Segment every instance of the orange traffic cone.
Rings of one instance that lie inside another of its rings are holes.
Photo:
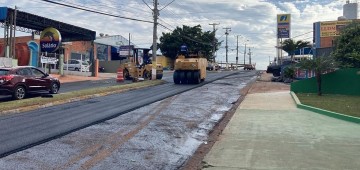
[[[117,73],[117,82],[125,81],[124,80],[123,69],[122,68],[118,68]]]

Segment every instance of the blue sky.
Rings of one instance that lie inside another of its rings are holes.
[[[168,32],[178,26],[186,25],[193,26],[200,24],[204,30],[212,30],[210,23],[220,23],[217,27],[216,37],[221,41],[225,41],[225,31],[223,28],[230,27],[231,31],[228,37],[228,43],[229,47],[228,58],[229,61],[235,61],[236,53],[236,35],[239,35],[239,51],[240,61],[243,61],[244,44],[245,40],[253,53],[252,61],[256,63],[258,69],[265,69],[269,61],[269,56],[272,58],[276,56],[276,14],[289,13],[292,15],[291,31],[291,36],[298,40],[312,41],[312,22],[335,20],[342,15],[342,5],[345,4],[345,0],[284,0],[277,1],[269,0],[176,0],[170,4],[171,0],[158,0],[160,11],[159,22],[168,28],[159,27],[158,32],[158,37],[163,32]],[[126,37],[131,33],[133,42],[141,46],[150,46],[152,42],[152,24],[105,16],[59,6],[47,3],[40,0],[0,0],[2,6],[13,7],[18,6],[20,10],[68,23],[96,31],[98,36],[100,32],[111,35],[121,35]],[[150,21],[152,20],[152,13],[148,6],[144,4],[142,0],[131,0],[127,1],[111,0],[53,0],[60,2],[99,10],[113,14]],[[217,61],[225,61],[225,42],[217,53]],[[149,5],[152,9],[152,0],[144,0]],[[22,33],[16,33],[19,35],[27,35]],[[4,32],[0,30],[0,36]],[[248,61],[247,55],[245,60]],[[162,8],[169,4],[166,8]]]

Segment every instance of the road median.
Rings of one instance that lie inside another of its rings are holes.
[[[17,113],[34,110],[47,107],[78,101],[92,98],[97,97],[104,96],[116,93],[120,93],[126,91],[163,84],[166,83],[162,80],[154,80],[152,81],[146,81],[129,84],[119,85],[106,87],[94,88],[65,93],[55,95],[46,97],[31,98],[20,100],[11,101],[3,103],[1,105],[0,115],[4,115]]]

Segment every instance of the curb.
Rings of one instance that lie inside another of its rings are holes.
[[[355,123],[359,123],[360,125],[360,118],[355,117],[338,113],[336,112],[326,110],[314,107],[302,104],[296,95],[292,90],[290,93],[297,106],[297,108],[299,108],[310,111],[314,112],[331,117]]]

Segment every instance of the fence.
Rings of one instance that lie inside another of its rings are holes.
[[[322,90],[323,94],[331,94],[354,95],[360,95],[360,68],[350,68],[348,69],[343,69],[339,70],[326,74],[322,75]],[[295,82],[294,81],[291,85],[291,91],[295,92],[296,93],[317,93],[317,82],[315,77],[305,79]]]

